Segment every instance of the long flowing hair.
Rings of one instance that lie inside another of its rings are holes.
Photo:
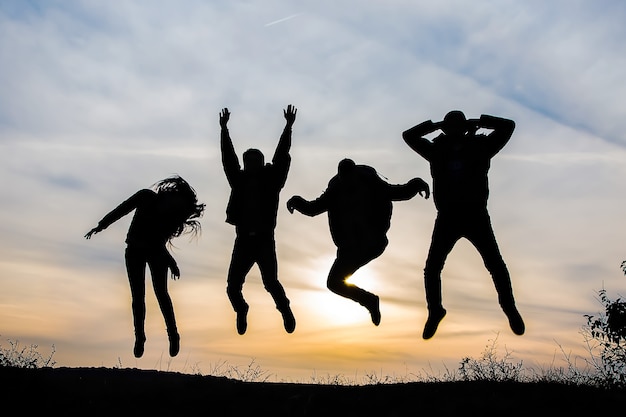
[[[173,212],[168,212],[167,230],[168,236],[168,240],[186,234],[192,234],[192,238],[196,236],[201,232],[201,225],[198,219],[204,214],[205,204],[198,202],[195,190],[181,177],[176,174],[155,183],[152,187],[160,197],[171,197],[171,200],[175,200],[176,204],[170,204],[169,207]]]

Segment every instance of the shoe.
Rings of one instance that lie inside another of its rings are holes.
[[[247,327],[247,315],[249,308],[246,304],[245,308],[240,309],[242,310],[237,311],[236,325],[238,333],[238,334],[242,335],[246,333]]]
[[[136,358],[140,358],[143,356],[144,350],[144,345],[146,340],[145,336],[136,336],[135,338],[135,342],[133,350],[134,355]]]
[[[429,339],[433,337],[437,330],[439,324],[445,316],[447,311],[442,307],[435,310],[429,311],[429,315],[424,328],[422,337],[425,339]]]
[[[508,318],[510,327],[515,335],[523,335],[525,332],[525,325],[523,320],[517,309],[514,306],[509,308],[503,309],[504,312]]]
[[[373,296],[375,297],[372,305],[367,307],[371,315],[371,318],[374,325],[377,326],[379,325],[381,320],[380,305],[380,300],[378,296]]]
[[[296,325],[295,317],[294,316],[290,308],[288,307],[284,310],[286,311],[281,311],[282,317],[283,317],[284,327],[288,334],[289,333],[293,333],[295,329]]]
[[[180,337],[178,333],[176,331],[176,333],[169,335],[168,334],[169,344],[169,354],[171,357],[175,357],[179,352],[180,348]]]

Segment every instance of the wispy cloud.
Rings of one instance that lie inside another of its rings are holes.
[[[303,15],[303,13],[297,13],[288,16],[265,24],[264,26],[267,27],[277,24],[281,23],[299,16]]]

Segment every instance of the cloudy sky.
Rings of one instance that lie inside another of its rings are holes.
[[[621,1],[347,1],[127,1],[121,2],[0,0],[0,170],[4,182],[0,208],[0,343],[37,344],[44,355],[54,346],[59,366],[115,366],[207,372],[220,363],[246,367],[252,360],[279,380],[302,380],[322,374],[357,376],[370,372],[401,375],[455,369],[462,357],[478,356],[492,340],[529,366],[562,365],[562,351],[585,357],[581,328],[587,315],[601,311],[596,292],[604,287],[612,299],[626,293],[626,280],[619,266],[625,258],[623,209],[626,202],[626,77],[626,4]],[[528,330],[523,337],[513,335],[497,303],[491,279],[474,248],[460,240],[448,259],[443,275],[444,304],[449,311],[433,340],[420,339],[426,314],[422,274],[436,212],[431,199],[416,198],[395,204],[387,252],[355,274],[353,282],[381,296],[382,323],[373,327],[366,309],[325,289],[325,279],[335,252],[324,215],[313,218],[287,212],[284,202],[295,193],[311,199],[321,194],[344,156],[374,167],[393,184],[418,176],[431,183],[428,164],[403,143],[401,132],[427,119],[438,121],[451,109],[460,109],[469,117],[491,114],[516,120],[517,128],[510,142],[491,162],[489,207],[498,242],[511,273],[516,298]],[[243,290],[250,305],[248,333],[239,337],[224,285],[235,231],[224,220],[229,189],[220,163],[218,114],[223,107],[231,109],[230,131],[238,154],[254,146],[271,155],[284,125],[283,110],[290,103],[299,109],[293,132],[292,167],[281,198],[276,234],[280,276],[298,321],[296,332],[288,335],[254,267]],[[207,206],[199,239],[178,238],[173,249],[183,277],[169,284],[182,338],[180,355],[170,360],[163,320],[148,284],[147,340],[145,357],[134,359],[129,289],[123,264],[124,238],[132,216],[125,217],[88,242],[82,237],[101,217],[134,192],[176,172],[190,182]]]

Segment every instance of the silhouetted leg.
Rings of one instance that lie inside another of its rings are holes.
[[[259,267],[262,279],[265,289],[269,292],[273,299],[277,309],[282,315],[285,329],[288,333],[292,333],[295,329],[296,323],[295,318],[290,307],[290,302],[286,295],[284,288],[278,279],[278,267],[275,246],[275,241],[273,235],[263,237],[259,237],[257,249],[258,253],[257,263]]]
[[[154,291],[165,322],[170,346],[169,352],[172,357],[178,355],[180,344],[180,337],[178,333],[172,301],[167,288],[167,281],[168,265],[165,257],[166,255],[162,253],[155,253],[150,256],[148,264],[151,270],[152,280]]]
[[[525,331],[525,326],[521,316],[516,307],[509,272],[500,252],[493,230],[489,216],[486,212],[485,214],[476,218],[472,225],[467,237],[477,249],[481,256],[485,266],[491,275],[498,295],[498,300],[501,307],[507,316],[511,328],[515,334],[522,335]]]
[[[333,293],[352,300],[364,306],[370,313],[374,324],[379,325],[381,318],[379,304],[379,297],[347,281],[357,270],[369,262],[382,254],[386,245],[382,245],[382,250],[379,246],[378,248],[366,250],[339,248],[337,251],[337,256],[329,272],[327,282],[327,286]]]
[[[127,248],[125,252],[125,262],[131,291],[133,322],[135,335],[134,356],[140,358],[143,354],[145,341],[146,339],[144,326],[146,313],[145,298],[145,275],[146,259],[143,251],[132,248]]]
[[[234,310],[237,314],[236,326],[239,334],[244,334],[247,328],[247,314],[249,307],[244,299],[242,291],[246,276],[254,263],[253,251],[248,237],[243,238],[238,236],[235,241],[228,273],[227,284],[227,294]]]
[[[442,304],[441,275],[447,256],[461,236],[454,218],[444,215],[438,214],[434,227],[427,259],[425,264],[424,273],[424,278],[427,306],[429,315],[424,328],[423,335],[423,339],[428,339],[434,336],[439,324],[447,313]]]

